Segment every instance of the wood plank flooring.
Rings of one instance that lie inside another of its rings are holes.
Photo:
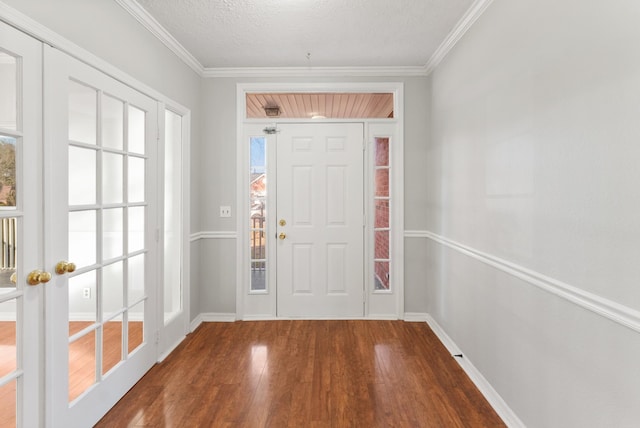
[[[425,323],[407,323],[400,321],[269,321],[265,322],[205,323],[193,333],[164,361],[151,369],[96,426],[101,427],[411,427],[501,427],[505,425]]]

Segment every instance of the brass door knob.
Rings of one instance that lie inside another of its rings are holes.
[[[56,265],[55,270],[55,272],[59,275],[61,275],[67,273],[71,273],[75,271],[77,266],[73,263],[65,261],[61,261]]]
[[[284,219],[280,219],[282,220],[279,220],[279,224],[280,226],[284,226],[286,225],[286,221]]]
[[[47,283],[51,280],[51,274],[48,272],[39,270],[35,270],[30,272],[27,278],[27,283],[30,285],[35,285]]]
[[[10,282],[13,284],[17,284],[17,276],[16,272],[13,272],[10,276]]]
[[[286,238],[286,234],[281,232],[278,237],[280,240],[284,240]]]

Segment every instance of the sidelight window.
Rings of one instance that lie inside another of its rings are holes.
[[[267,180],[266,171],[266,137],[252,137],[250,140],[250,237],[251,277],[250,290],[256,292],[267,291],[267,259],[266,250],[267,246],[266,223]]]
[[[389,159],[390,149],[390,139],[387,137],[374,139],[374,234],[374,290],[390,290],[390,213],[390,177],[391,171]]]

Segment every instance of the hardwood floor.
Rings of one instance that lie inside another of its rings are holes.
[[[504,424],[425,323],[407,323],[400,321],[269,321],[265,322],[205,323],[192,334],[164,361],[151,369],[96,426],[101,427],[430,427],[504,427]]]

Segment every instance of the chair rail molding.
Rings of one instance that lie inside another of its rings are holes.
[[[640,312],[629,307],[563,282],[517,264],[478,250],[429,231],[405,231],[404,238],[426,238],[438,243],[520,279],[530,284],[555,295],[601,316],[640,333]]]
[[[190,236],[190,242],[194,242],[203,239],[236,239],[238,234],[234,231],[202,231],[200,232],[192,233]]]

